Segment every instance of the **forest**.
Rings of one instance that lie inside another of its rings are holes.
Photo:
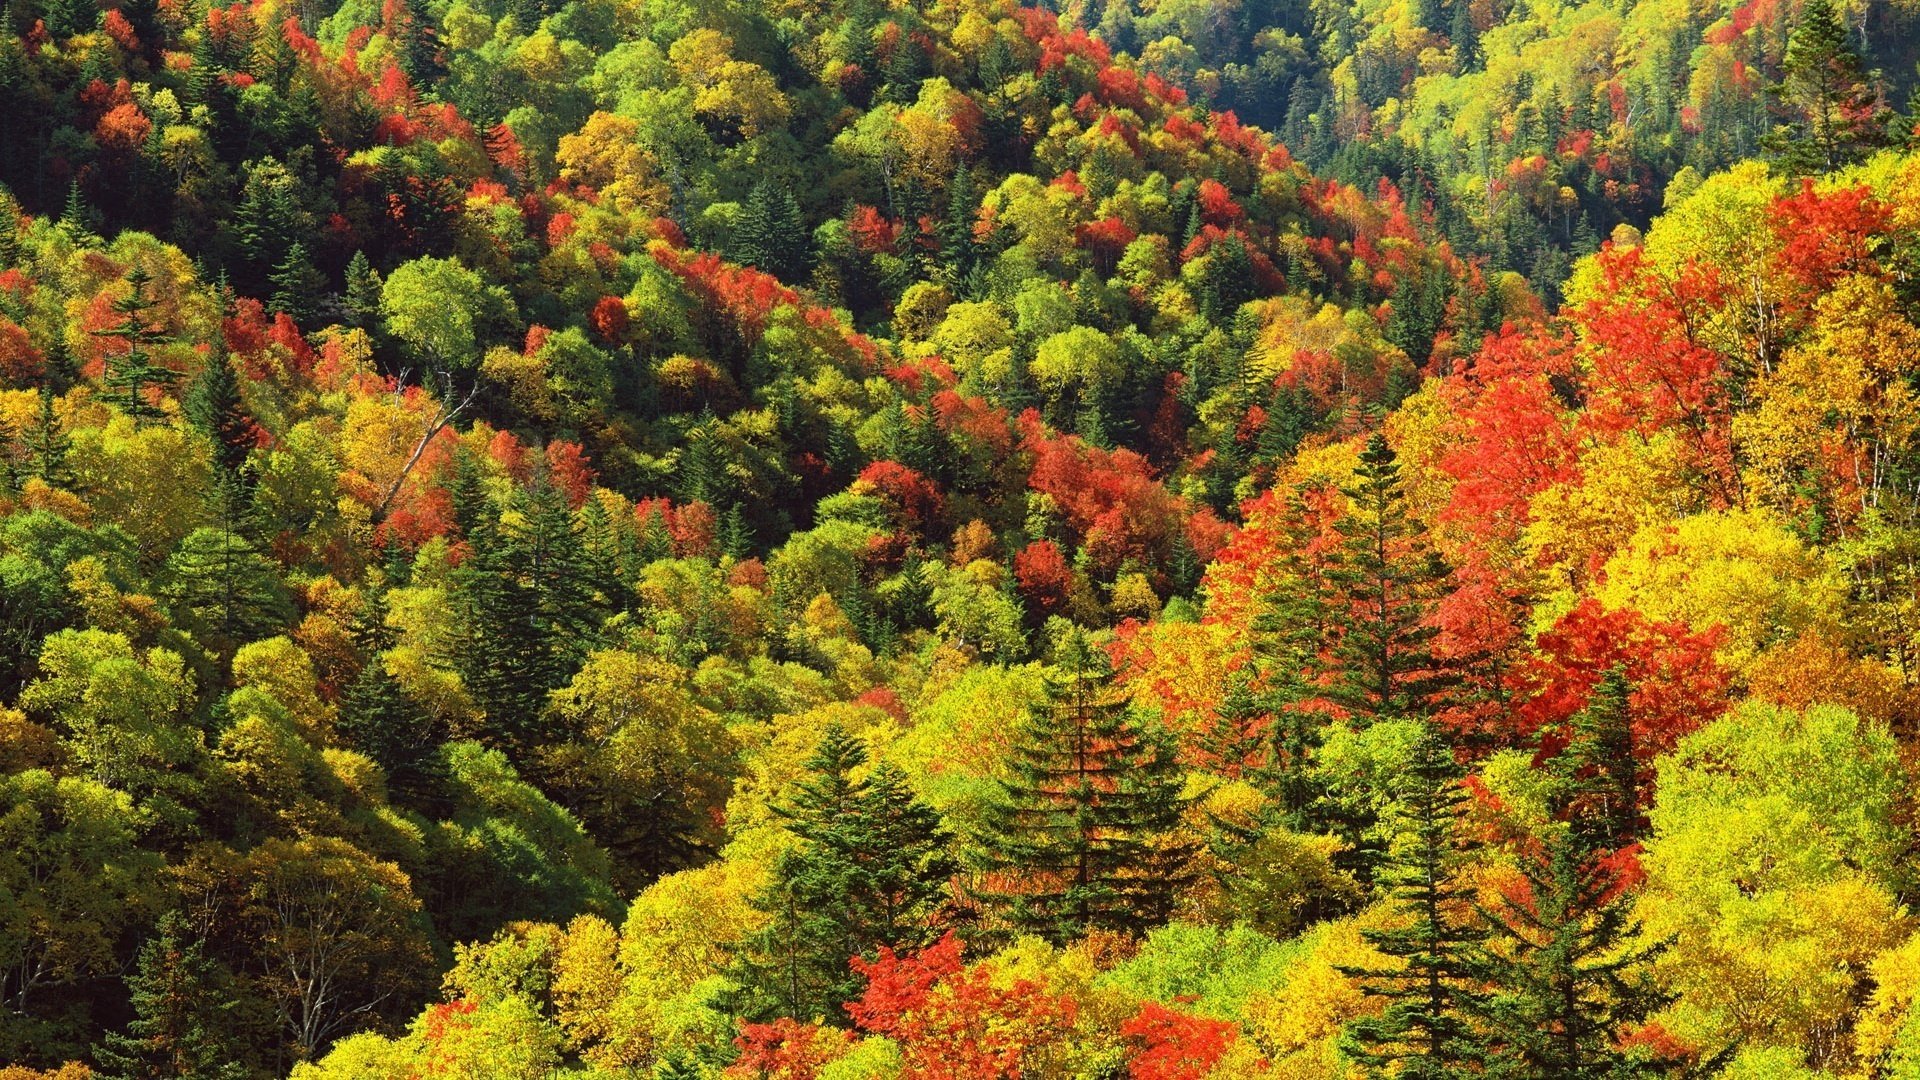
[[[239,0],[7,0],[0,10],[0,1080],[1920,1080],[1920,2],[1867,0]]]

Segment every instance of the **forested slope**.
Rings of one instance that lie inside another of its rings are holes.
[[[12,0],[0,32],[0,1078],[821,1077],[1920,1076],[1913,766],[1920,540],[1920,156],[1908,149],[1916,15],[1891,4],[1114,4],[1057,11],[998,3],[367,2]]]

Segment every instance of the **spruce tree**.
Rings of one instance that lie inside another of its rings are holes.
[[[52,387],[43,384],[40,389],[38,410],[32,426],[27,429],[23,438],[27,452],[26,471],[51,487],[70,488],[74,479],[66,461],[70,446],[70,440],[55,409],[55,399]]]
[[[1019,733],[1000,801],[993,807],[982,854],[986,868],[1014,882],[1013,887],[989,893],[1014,928],[1064,943],[1097,928],[1139,934],[1167,920],[1176,891],[1192,879],[1192,846],[1168,840],[1183,808],[1181,775],[1168,740],[1146,726],[1115,688],[1110,661],[1077,627],[1062,638],[1044,704],[1030,711]]]
[[[1464,796],[1461,771],[1445,741],[1429,725],[1416,745],[1412,759],[1395,784],[1395,811],[1401,828],[1377,875],[1395,909],[1398,926],[1362,931],[1379,952],[1403,961],[1403,966],[1387,969],[1341,969],[1362,981],[1366,992],[1389,1000],[1382,1013],[1351,1022],[1343,1035],[1343,1048],[1373,1076],[1417,1080],[1440,1080],[1477,1075],[1481,1052],[1472,1019],[1483,1005],[1475,983],[1480,932],[1469,921],[1470,891],[1456,881],[1461,849],[1458,826]]]
[[[445,734],[437,720],[414,700],[387,668],[383,653],[393,642],[383,623],[385,606],[380,597],[371,598],[356,630],[363,659],[360,672],[342,696],[336,732],[351,746],[369,755],[384,771],[390,794],[395,802],[416,807],[432,798],[443,770],[439,746]]]
[[[312,263],[303,242],[295,240],[269,277],[272,292],[269,306],[273,311],[287,314],[297,324],[305,325],[311,322],[319,299],[326,288],[326,279]]]
[[[1335,525],[1343,538],[1335,571],[1338,599],[1332,615],[1340,627],[1334,651],[1340,676],[1330,695],[1363,723],[1385,716],[1414,717],[1431,714],[1455,679],[1432,652],[1431,643],[1437,631],[1428,618],[1449,570],[1425,540],[1425,529],[1408,511],[1395,454],[1382,434],[1374,433],[1361,456],[1356,482],[1345,490],[1350,512]]]
[[[239,478],[255,442],[252,422],[241,397],[238,376],[224,350],[216,350],[190,389],[184,403],[184,411],[191,424],[214,443],[214,463],[228,477]]]
[[[108,1034],[94,1050],[95,1076],[101,1080],[243,1080],[249,1073],[240,1063],[244,1047],[235,1034],[237,999],[231,975],[205,953],[203,943],[193,938],[185,918],[175,910],[161,917],[156,934],[141,947],[135,971],[127,979],[135,1015],[125,1032]]]
[[[751,190],[737,225],[733,245],[737,259],[790,283],[803,281],[809,271],[810,237],[798,203],[789,186],[764,177]]]
[[[1550,823],[1521,853],[1520,869],[1527,886],[1484,915],[1493,932],[1479,970],[1490,991],[1478,1004],[1486,1035],[1488,1073],[1499,1076],[1548,1076],[1595,1080],[1673,1074],[1679,1063],[1648,1049],[1624,1050],[1618,1040],[1671,1000],[1653,983],[1650,965],[1667,943],[1644,941],[1631,913],[1634,895],[1622,883],[1623,868],[1611,857],[1639,838],[1638,779],[1628,723],[1628,682],[1618,668],[1608,674],[1571,727],[1569,745],[1548,762]]]
[[[165,414],[147,398],[148,388],[171,385],[175,373],[154,362],[152,350],[169,340],[149,315],[158,304],[146,291],[153,278],[144,268],[136,266],[126,274],[129,294],[112,302],[112,311],[121,318],[116,325],[92,332],[95,337],[118,340],[121,345],[107,353],[104,381],[107,392],[105,397],[138,422],[161,418]]]
[[[69,189],[58,226],[74,245],[80,247],[90,247],[99,245],[99,238],[94,232],[95,215],[92,209],[84,200],[77,177],[70,182]]]
[[[1808,0],[1800,6],[1799,20],[1790,37],[1782,64],[1782,80],[1769,91],[1785,101],[1793,119],[1762,138],[1763,147],[1791,171],[1802,174],[1829,172],[1858,161],[1889,142],[1888,127],[1893,112],[1883,103],[1875,78],[1851,42],[1831,0]]]
[[[954,867],[937,813],[913,797],[899,768],[883,762],[865,779],[858,775],[868,760],[863,745],[836,723],[827,728],[790,802],[775,809],[797,842],[778,857],[770,884],[754,901],[772,921],[749,941],[737,971],[742,987],[742,1012],[757,1017],[821,1018],[830,1023],[846,1023],[842,1003],[858,998],[865,981],[850,969],[850,957],[874,958],[881,947],[910,952],[935,938],[932,916],[945,901]]]
[[[363,250],[357,249],[348,264],[345,274],[345,303],[355,325],[369,329],[377,325],[381,304],[382,282]]]
[[[217,483],[221,525],[198,528],[184,538],[167,560],[161,592],[177,620],[192,627],[198,639],[213,652],[229,658],[241,645],[285,631],[295,612],[276,563],[258,550],[237,526],[236,519],[245,512],[234,508],[245,497],[232,491],[230,485]]]
[[[979,247],[974,230],[979,210],[979,197],[969,168],[963,163],[956,170],[947,190],[948,209],[935,230],[940,243],[942,264],[948,284],[962,295],[971,295],[965,287],[979,260]]]

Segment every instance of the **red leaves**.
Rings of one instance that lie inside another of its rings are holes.
[[[1877,201],[1864,184],[1824,194],[1814,190],[1812,179],[1803,179],[1800,193],[1774,200],[1769,222],[1783,246],[1778,258],[1780,268],[1811,295],[1827,290],[1842,276],[1849,273],[1878,273],[1879,267],[1872,253],[1877,238],[1890,224],[1890,209]],[[1814,296],[1808,295],[1805,302],[1809,307]]]
[[[1585,599],[1537,639],[1538,653],[1510,673],[1510,682],[1522,701],[1517,714],[1522,737],[1541,732],[1543,757],[1557,753],[1564,735],[1563,726],[1587,705],[1598,682],[1616,665],[1623,667],[1630,686],[1629,713],[1636,758],[1649,768],[1654,757],[1672,748],[1679,739],[1726,710],[1729,676],[1715,658],[1719,632],[1694,633],[1681,623],[1657,623],[1632,610],[1607,611],[1594,599]]]
[[[1052,995],[1037,983],[1023,979],[1002,986],[983,968],[966,969],[961,960],[962,945],[950,931],[938,943],[907,959],[884,947],[875,961],[852,958],[852,967],[870,982],[861,999],[846,1006],[860,1028],[898,1041],[908,1076],[921,1080],[1018,1080],[1025,1056],[1060,1038],[1075,1020],[1077,1009],[1071,998]]]
[[[1120,1034],[1138,1047],[1129,1060],[1129,1074],[1132,1080],[1202,1080],[1226,1052],[1239,1032],[1232,1023],[1174,1011],[1156,1002],[1142,1003],[1140,1011],[1121,1026]]]
[[[1129,559],[1142,566],[1166,567],[1178,535],[1187,530],[1188,506],[1153,477],[1151,467],[1141,455],[1126,449],[1109,451],[1089,446],[1075,438],[1047,437],[1036,434],[1028,437],[1028,446],[1036,455],[1029,486],[1052,497],[1080,536],[1082,543],[1102,571],[1115,571]],[[1208,527],[1188,533],[1190,541],[1219,535]],[[1201,550],[1200,558],[1208,557],[1212,550]]]
[[[1524,527],[1529,500],[1551,485],[1575,479],[1577,448],[1572,415],[1558,399],[1549,380],[1552,372],[1569,370],[1568,342],[1539,331],[1522,334],[1510,329],[1488,340],[1462,380],[1476,396],[1457,413],[1460,443],[1441,458],[1440,467],[1458,480],[1445,519],[1467,524],[1479,536],[1512,538]]]
[[[593,487],[597,475],[580,444],[563,440],[549,443],[545,453],[550,481],[565,494],[570,508],[577,510],[584,504]]]
[[[853,1042],[851,1033],[826,1028],[822,1025],[782,1018],[766,1024],[742,1023],[740,1036],[734,1040],[742,1054],[726,1071],[725,1076],[770,1080],[814,1080],[822,1067],[838,1057]]]
[[[1138,235],[1126,222],[1117,217],[1105,217],[1089,223],[1080,227],[1077,234],[1078,245],[1089,253],[1099,270],[1104,274],[1111,274],[1125,249]]]
[[[1015,555],[1013,569],[1022,596],[1042,617],[1058,613],[1066,606],[1072,583],[1072,569],[1061,549],[1052,540],[1039,540],[1030,544]]]
[[[863,204],[855,208],[849,219],[849,224],[856,246],[863,252],[874,254],[892,251],[898,242],[900,228],[898,224],[891,221],[877,208]]]
[[[623,299],[613,296],[605,296],[596,302],[588,317],[589,326],[600,340],[609,344],[618,344],[624,340],[630,325],[629,315]]]
[[[871,488],[891,505],[902,525],[922,535],[935,530],[943,521],[946,511],[945,497],[935,483],[914,469],[893,461],[878,461],[867,466],[859,475],[858,482]]]

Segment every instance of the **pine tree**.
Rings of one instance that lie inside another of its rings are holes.
[[[184,411],[188,420],[214,443],[214,461],[225,475],[240,478],[249,454],[256,444],[253,423],[241,397],[238,377],[224,350],[218,350],[210,358],[188,393],[184,403]]]
[[[326,279],[312,263],[304,243],[295,239],[268,279],[273,289],[270,301],[270,310],[287,314],[298,324],[305,325],[312,321],[316,303],[326,288]]]
[[[905,952],[925,946],[935,938],[932,915],[944,903],[955,866],[947,851],[947,838],[936,813],[913,796],[899,768],[883,762],[865,779],[857,775],[867,761],[866,749],[840,725],[829,725],[791,802],[775,809],[798,842],[777,859],[772,882],[754,903],[772,917],[769,926],[750,941],[738,971],[744,989],[743,1012],[753,1016],[821,1017],[832,1023],[846,1022],[841,1003],[858,998],[863,980],[849,968],[849,957],[874,958],[882,946]]]
[[[1467,920],[1470,891],[1457,883],[1456,872],[1461,855],[1458,823],[1465,796],[1460,784],[1462,774],[1449,747],[1434,729],[1427,727],[1415,748],[1413,758],[1395,786],[1395,809],[1403,828],[1376,877],[1393,903],[1400,926],[1362,931],[1375,950],[1403,961],[1405,966],[1382,970],[1342,969],[1345,974],[1364,980],[1365,992],[1389,999],[1382,1014],[1353,1021],[1344,1032],[1343,1048],[1373,1076],[1391,1076],[1405,1080],[1439,1080],[1476,1075],[1481,1054],[1472,1019],[1483,1003],[1474,983],[1479,932]]]
[[[1882,102],[1875,78],[1853,46],[1831,0],[1808,0],[1800,7],[1799,22],[1791,34],[1782,64],[1782,81],[1770,90],[1792,110],[1792,119],[1761,139],[1764,147],[1794,173],[1807,174],[1832,171],[1859,160],[1888,143],[1892,111]]]
[[[112,311],[122,319],[114,326],[92,332],[95,337],[118,340],[122,345],[118,351],[110,350],[106,358],[106,373],[103,380],[107,390],[106,399],[137,421],[152,420],[163,417],[164,413],[148,399],[148,388],[169,386],[174,378],[173,372],[155,363],[152,349],[169,341],[161,329],[149,319],[149,314],[158,304],[146,292],[153,278],[144,268],[136,266],[126,274],[129,294],[112,302]]]
[[[1168,741],[1146,727],[1116,690],[1106,655],[1077,627],[1061,640],[1045,705],[1030,711],[1018,735],[1009,780],[1002,781],[1002,801],[993,808],[982,859],[988,869],[1017,881],[1015,887],[990,894],[1014,927],[1062,943],[1099,928],[1138,934],[1166,920],[1176,891],[1192,879],[1192,846],[1167,840],[1182,811],[1181,776]]]
[[[1449,570],[1425,540],[1425,528],[1412,518],[1407,506],[1395,454],[1382,434],[1374,433],[1362,454],[1355,484],[1345,489],[1350,512],[1335,525],[1343,539],[1335,573],[1339,598],[1333,613],[1340,630],[1334,650],[1340,678],[1330,695],[1365,723],[1384,716],[1412,717],[1429,715],[1454,679],[1433,654],[1430,644],[1437,631],[1428,618]]]
[[[51,386],[41,385],[39,397],[39,408],[33,424],[23,435],[28,456],[27,469],[32,475],[52,487],[71,488],[74,479],[65,461],[71,444],[55,408],[55,398]]]
[[[20,432],[4,417],[0,417],[0,491],[13,492],[18,490],[24,476],[22,449],[19,444]]]
[[[135,1016],[124,1033],[110,1033],[94,1051],[95,1076],[103,1080],[243,1080],[249,1073],[240,1063],[244,1047],[235,1036],[237,999],[230,974],[205,954],[203,943],[193,938],[186,920],[178,911],[170,911],[161,917],[156,934],[141,947],[136,969],[127,979]]]
[[[221,521],[219,525],[199,528],[188,535],[168,558],[161,592],[177,620],[192,627],[203,645],[221,656],[230,657],[241,645],[284,631],[295,613],[276,563],[258,550],[238,526],[244,511],[245,495],[235,490],[237,483],[216,481],[214,496]]]
[[[963,162],[956,170],[947,190],[948,208],[936,229],[946,279],[951,287],[966,295],[972,295],[965,287],[979,260],[979,246],[974,230],[979,210],[979,197],[969,168]]]

